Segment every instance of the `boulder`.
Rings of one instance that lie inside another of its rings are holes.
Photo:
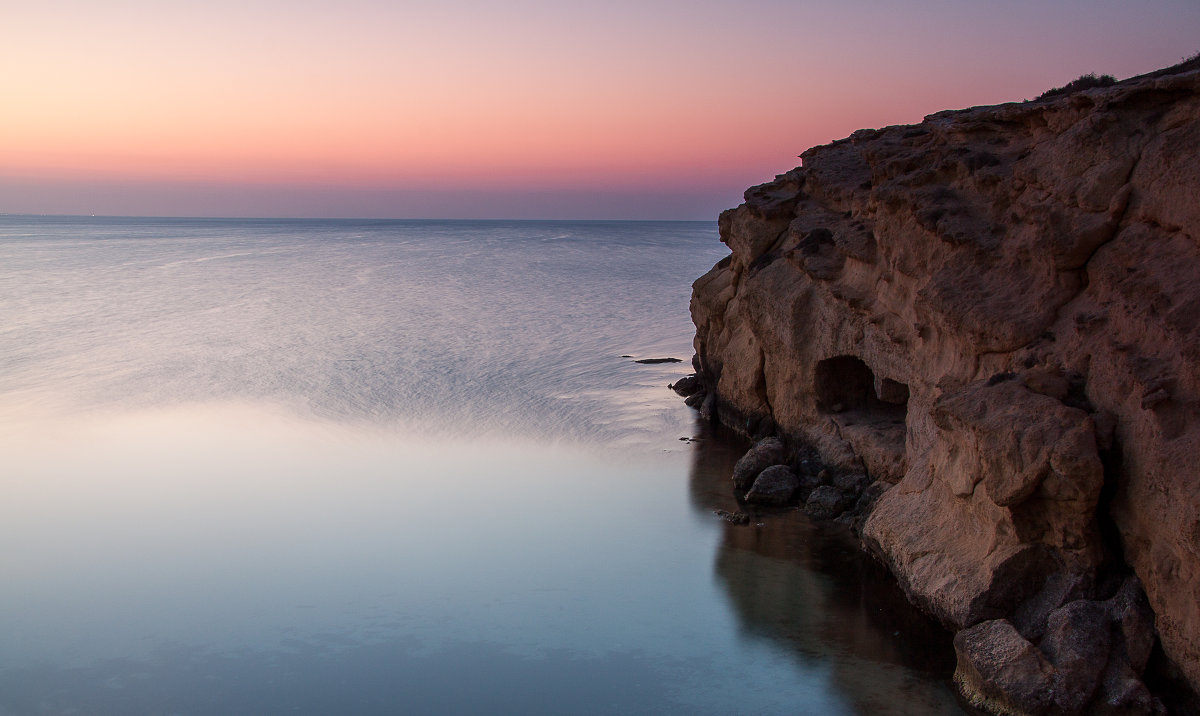
[[[681,396],[686,397],[692,396],[702,389],[702,385],[699,379],[694,375],[687,375],[677,381],[668,387]]]
[[[823,485],[814,489],[806,500],[804,510],[811,518],[819,520],[826,520],[835,518],[845,510],[849,502],[844,493],[830,485]]]
[[[1035,715],[1047,713],[1051,706],[1054,681],[1054,669],[1037,648],[1029,642],[1007,620],[999,619],[984,622],[958,633],[954,639],[957,663],[954,679],[966,699],[974,706],[996,714]]]
[[[1109,616],[1103,604],[1094,601],[1080,600],[1068,604],[1049,614],[1047,632],[1039,646],[1054,667],[1053,700],[1062,711],[1072,714],[1081,712],[1092,699],[1099,685],[1109,659],[1111,644]]]
[[[735,464],[732,477],[735,489],[740,493],[747,491],[761,472],[768,467],[786,462],[787,453],[784,445],[778,438],[770,437],[759,441]]]
[[[792,470],[785,465],[773,465],[760,472],[745,496],[746,502],[769,505],[784,505],[790,502],[800,486],[800,480]]]

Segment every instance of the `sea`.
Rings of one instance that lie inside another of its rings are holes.
[[[0,216],[0,714],[962,714],[950,680],[955,660],[948,635],[909,606],[893,582],[839,525],[810,523],[798,509],[758,512],[749,525],[732,525],[714,512],[738,509],[728,477],[745,444],[702,421],[666,386],[691,371],[690,283],[727,254],[713,222],[281,220]]]

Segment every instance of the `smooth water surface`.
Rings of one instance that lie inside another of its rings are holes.
[[[725,254],[712,223],[554,222],[251,221],[0,217],[0,570],[0,713],[598,713],[955,713],[945,637],[909,609],[891,583],[836,530],[816,529],[795,511],[736,528],[712,513],[734,507],[727,480],[739,446],[703,428],[665,385],[690,370],[687,364],[641,365],[634,357],[690,356],[689,283]]]

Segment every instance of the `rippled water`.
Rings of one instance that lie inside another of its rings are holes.
[[[689,283],[725,254],[712,223],[555,222],[244,221],[0,217],[0,571],[0,713],[954,713],[945,638],[906,607],[890,582],[843,537],[787,512],[750,527],[732,527],[711,512],[733,506],[727,478],[739,446],[706,431],[664,386],[689,369],[685,364],[640,365],[633,357],[690,356]]]

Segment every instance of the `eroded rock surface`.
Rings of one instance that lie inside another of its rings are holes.
[[[1052,635],[1087,633],[1087,614],[1121,632],[1112,610],[1065,606],[1114,598],[1103,590],[1113,574],[1131,567],[1145,589],[1151,619],[1165,654],[1196,688],[1200,683],[1200,486],[1195,470],[1200,438],[1200,70],[1136,79],[1058,99],[938,113],[918,125],[864,131],[803,153],[803,166],[746,192],[746,203],[721,215],[720,232],[733,253],[693,284],[696,366],[706,411],[736,429],[767,426],[790,442],[814,446],[833,475],[860,475],[858,489],[871,484],[872,498],[862,529],[865,541],[890,566],[912,599],[957,630],[1002,623],[1039,654],[1023,663],[1020,679],[1076,673],[1076,689],[1053,708],[1073,712],[1120,688],[1134,711],[1150,709],[1139,679],[1149,646],[1113,637],[1109,641],[1136,653],[1113,667],[1066,645],[1047,653],[1037,647]],[[823,514],[840,510],[831,485],[805,496]]]

